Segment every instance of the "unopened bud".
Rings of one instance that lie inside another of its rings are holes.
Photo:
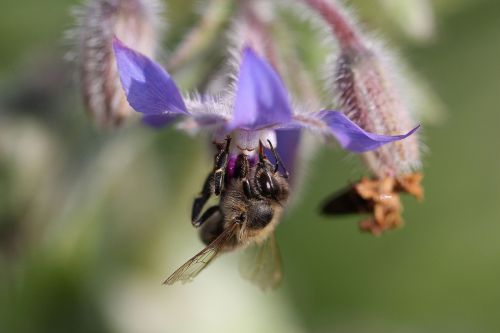
[[[399,70],[396,65],[389,61],[390,55],[386,53],[384,49],[375,47],[376,43],[363,34],[357,27],[353,18],[338,3],[325,0],[306,0],[310,6],[321,15],[330,28],[340,47],[340,53],[335,64],[336,68],[333,74],[333,87],[329,87],[336,96],[340,111],[344,112],[347,116],[365,130],[370,132],[387,135],[394,135],[408,131],[415,126],[415,122],[412,118],[409,107],[398,90]],[[421,167],[418,134],[416,133],[406,139],[386,145],[374,151],[363,154],[368,167],[378,178],[394,177],[411,172]]]
[[[381,61],[376,53],[368,49],[351,49],[342,52],[338,60],[335,75],[334,88],[340,108],[351,119],[364,129],[374,133],[389,135],[394,135],[405,132],[413,127],[415,123],[412,119],[407,106],[396,89],[395,82],[391,81],[388,75],[389,71]],[[420,167],[420,154],[418,134],[414,134],[404,140],[389,144],[372,152],[364,153],[363,157],[369,169],[378,177],[393,177],[409,173]],[[397,71],[392,71],[390,75],[394,75]]]
[[[77,11],[78,28],[76,29],[77,49],[76,55],[78,60],[81,89],[85,105],[88,112],[99,126],[107,128],[119,126],[132,112],[120,83],[114,55],[112,51],[112,40],[114,35],[126,44],[146,55],[152,57],[156,50],[158,38],[158,32],[161,26],[161,20],[159,16],[161,9],[160,3],[155,0],[90,0],[82,8]]]

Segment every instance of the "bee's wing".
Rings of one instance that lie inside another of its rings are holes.
[[[240,272],[243,277],[251,281],[257,285],[263,290],[274,289],[278,287],[282,280],[283,272],[282,274],[281,256],[274,234],[272,234],[267,240],[260,244],[255,244],[245,250],[245,256],[240,264]]]
[[[171,285],[178,281],[184,283],[192,281],[218,254],[222,248],[231,237],[233,234],[236,226],[236,222],[233,225],[226,229],[213,241],[197,254],[179,268],[162,283],[164,284]]]

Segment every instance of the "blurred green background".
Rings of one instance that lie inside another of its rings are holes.
[[[386,36],[440,100],[447,112],[436,116],[440,121],[423,125],[428,151],[425,160],[426,201],[421,204],[405,197],[405,227],[377,238],[357,232],[356,217],[331,220],[317,215],[320,200],[358,175],[351,168],[361,169],[357,160],[336,149],[321,148],[309,167],[301,195],[276,232],[281,247],[285,274],[284,284],[278,291],[264,294],[238,276],[238,253],[221,257],[190,285],[163,287],[161,281],[202,246],[188,220],[192,197],[198,192],[211,160],[202,137],[191,138],[172,129],[154,131],[133,123],[116,132],[99,132],[84,115],[71,66],[62,61],[67,46],[62,33],[72,25],[69,8],[78,2],[66,0],[2,0],[0,22],[0,332],[427,332],[500,332],[500,136],[500,0],[430,0],[435,26],[421,28],[412,19],[412,13],[427,13],[414,0],[398,13],[398,1],[352,1],[366,25]],[[170,0],[166,19],[171,24],[165,47],[175,43],[199,17],[189,1]],[[203,72],[203,58],[194,62],[192,67]]]

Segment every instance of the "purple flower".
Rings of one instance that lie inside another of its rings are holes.
[[[303,113],[293,112],[288,92],[276,71],[249,47],[243,49],[239,72],[234,86],[223,95],[205,98],[182,97],[178,88],[167,72],[159,65],[145,56],[127,47],[115,37],[113,44],[120,76],[129,104],[138,112],[142,113],[147,124],[155,126],[170,124],[173,120],[184,119],[179,126],[186,130],[206,129],[212,133],[216,141],[221,142],[224,137],[230,134],[235,144],[233,149],[250,154],[257,148],[260,140],[266,147],[268,141],[277,146],[276,131],[293,130],[306,128],[322,135],[335,137],[343,148],[356,153],[372,150],[385,144],[406,138],[419,128],[418,126],[406,134],[391,136],[369,133],[358,126],[340,112],[329,110]],[[296,153],[290,150],[289,154]]]

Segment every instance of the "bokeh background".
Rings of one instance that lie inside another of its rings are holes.
[[[62,36],[73,22],[68,10],[78,2],[70,0],[3,0],[0,12],[0,332],[329,332],[498,332],[500,328],[500,109],[500,0],[351,1],[366,26],[385,36],[422,79],[421,83],[434,97],[424,128],[428,152],[425,159],[426,200],[420,204],[405,197],[405,227],[377,238],[358,232],[355,216],[334,220],[318,215],[320,200],[359,175],[359,162],[337,149],[320,148],[310,164],[300,197],[278,229],[277,236],[282,252],[286,280],[279,290],[265,294],[238,276],[238,253],[221,257],[190,285],[163,287],[161,281],[202,246],[188,220],[192,196],[198,192],[211,160],[202,136],[193,138],[170,129],[155,132],[134,121],[116,132],[101,132],[86,118],[78,95],[73,68],[62,59],[68,48]],[[170,0],[165,18],[170,24],[164,47],[174,45],[199,18],[192,1]],[[191,75],[183,75],[183,88],[190,89],[197,75],[204,75],[220,60],[209,52],[193,60]]]

